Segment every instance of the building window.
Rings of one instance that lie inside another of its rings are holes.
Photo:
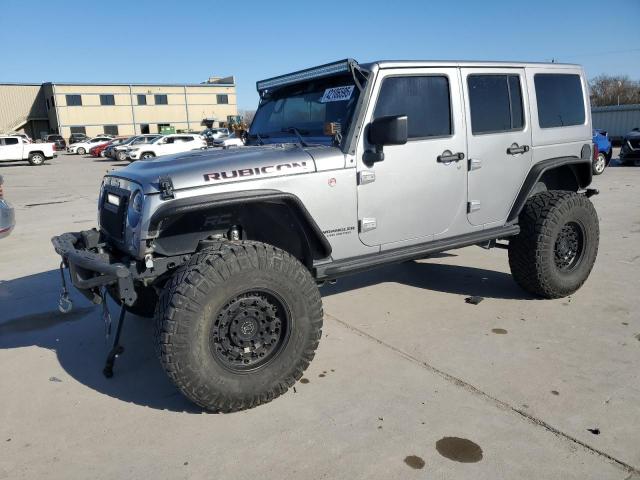
[[[467,78],[472,128],[473,135],[516,130],[523,129],[524,121],[520,80],[518,75],[488,75],[472,75]]]
[[[137,104],[140,105],[147,105],[147,99],[146,95],[142,94],[138,94],[137,97]]]
[[[452,135],[449,84],[448,78],[444,76],[408,76],[406,77],[390,77],[384,80],[379,95],[374,114],[374,118],[392,115],[408,115],[408,139],[414,139]]]
[[[66,95],[66,102],[67,106],[82,106],[82,99],[81,95]],[[51,100],[51,102],[52,108],[56,108],[55,107],[53,100],[53,96]]]
[[[216,95],[217,99],[217,103],[220,104],[227,104],[229,103],[227,94],[218,94]]]
[[[118,126],[116,125],[105,125],[104,128],[104,134],[111,135],[118,135]]]
[[[55,99],[53,95],[51,98],[51,102],[52,108],[55,108]]]
[[[165,94],[158,94],[154,95],[155,104],[158,105],[167,105],[168,103],[167,95]]]
[[[148,134],[150,133],[149,124],[141,124],[140,127],[141,134]]]
[[[83,126],[71,126],[70,129],[70,133],[73,133],[86,134],[86,128]]]
[[[538,111],[538,117],[540,128],[547,128],[562,127],[585,124],[585,110],[581,80],[578,74],[535,74],[534,79]]]
[[[104,106],[111,106],[115,105],[115,101],[114,96],[113,94],[101,94],[100,97],[100,104]]]

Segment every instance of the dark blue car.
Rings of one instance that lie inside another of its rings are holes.
[[[593,174],[598,175],[602,174],[607,166],[608,166],[612,156],[612,144],[606,131],[601,129],[593,129],[593,142],[597,149],[597,154],[594,155],[593,164]]]

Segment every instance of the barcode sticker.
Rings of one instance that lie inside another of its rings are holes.
[[[326,89],[320,101],[322,103],[334,102],[341,101],[345,101],[350,99],[354,89],[353,85],[349,86],[345,86],[330,88]]]

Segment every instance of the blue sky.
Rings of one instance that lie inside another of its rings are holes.
[[[212,76],[236,75],[239,108],[255,108],[258,98],[254,88],[256,80],[351,56],[362,62],[378,59],[439,59],[564,61],[583,64],[590,78],[600,73],[625,74],[640,80],[640,0],[548,0],[390,1],[284,1],[258,2],[241,0],[236,2],[191,1],[81,1],[1,0],[0,43],[3,47],[3,60],[0,64],[0,82],[42,82],[46,81],[198,83]]]

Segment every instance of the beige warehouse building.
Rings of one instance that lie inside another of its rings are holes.
[[[90,136],[101,134],[124,135],[159,132],[164,127],[172,127],[177,131],[199,131],[205,125],[222,126],[237,115],[236,85],[233,77],[218,78],[212,77],[206,82],[198,84],[109,84],[75,83],[13,84],[0,84],[0,132],[18,131],[26,133],[34,138],[40,138],[47,133],[58,133],[68,140],[71,133],[84,133]]]

